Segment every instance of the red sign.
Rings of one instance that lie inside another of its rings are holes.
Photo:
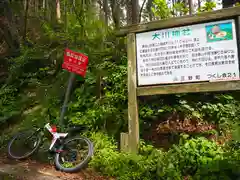
[[[64,57],[64,61],[62,65],[62,68],[68,70],[70,72],[75,73],[83,77],[85,77],[87,69],[88,61],[88,56],[85,55],[81,53],[77,52],[75,52],[69,49],[65,49]]]

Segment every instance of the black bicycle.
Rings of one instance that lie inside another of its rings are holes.
[[[86,166],[93,154],[93,144],[88,138],[82,137],[72,137],[68,138],[69,134],[73,131],[79,130],[81,127],[74,126],[70,129],[69,133],[58,133],[56,126],[52,125],[52,126],[48,123],[42,128],[34,129],[26,131],[21,132],[15,135],[10,141],[8,145],[8,154],[10,158],[21,160],[29,157],[35,153],[39,148],[42,144],[44,135],[44,129],[46,129],[51,133],[52,137],[50,146],[48,150],[55,155],[54,162],[56,169],[64,172],[71,173],[76,172]],[[17,144],[20,140],[20,145],[15,147],[15,143]]]

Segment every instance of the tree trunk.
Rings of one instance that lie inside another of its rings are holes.
[[[223,8],[227,8],[231,7],[236,3],[238,3],[236,2],[240,3],[240,0],[222,0],[222,2]]]
[[[147,0],[144,0],[140,9],[139,16],[139,24],[141,22],[142,14],[142,12],[144,8],[144,6]]]
[[[46,6],[45,11],[45,16],[48,21],[51,21],[52,19],[52,11],[49,10],[52,9],[52,2],[49,1],[51,0],[44,0],[46,1],[46,5],[45,8]]]
[[[139,13],[139,1],[137,0],[132,0],[132,5],[131,3],[132,7],[132,24],[137,24],[138,23]]]
[[[132,5],[131,0],[127,0],[126,6],[127,16],[127,23],[128,25],[132,23]]]
[[[153,0],[148,0],[146,6],[147,11],[149,16],[149,20],[152,21],[153,21],[153,14],[151,8],[153,4]]]
[[[68,28],[67,27],[67,2],[69,1],[64,0],[64,21],[65,31],[66,33]]]
[[[46,0],[43,0],[42,3],[42,7],[45,11],[46,5]]]
[[[117,30],[118,29],[120,28],[120,5],[118,1],[119,0],[111,0],[111,4],[112,14],[113,21]]]
[[[202,7],[201,6],[201,0],[198,0],[198,8]]]
[[[24,10],[26,11],[27,4],[28,0],[25,0],[23,1],[24,5]]]
[[[26,5],[25,10],[24,25],[23,37],[23,41],[26,41],[27,31],[28,17],[29,4],[29,0],[26,0],[26,4],[24,5]]]
[[[104,17],[104,21],[107,26],[108,26],[108,0],[103,0],[103,5]]]
[[[234,0],[222,0],[223,9],[224,8],[232,7],[234,3]]]
[[[193,13],[194,8],[193,7],[193,1],[192,0],[188,0],[189,6],[189,14],[192,15]]]
[[[48,0],[49,6],[47,11],[49,12],[50,20],[51,23],[54,24],[55,24],[57,19],[56,20],[57,15],[56,17],[57,11],[56,13],[57,7],[56,8],[57,3],[56,5],[56,0]]]
[[[39,0],[35,0],[34,3],[34,7],[35,15],[37,15],[38,17],[39,13],[38,15],[39,4]]]
[[[5,53],[0,55],[1,58],[8,56],[12,56],[13,57],[19,55],[20,50],[20,46],[19,37],[15,22],[13,20],[13,15],[8,0],[1,0],[0,3],[0,39],[1,37],[0,42],[3,47],[1,48],[3,48],[1,53]],[[7,61],[3,60],[1,61],[0,62],[0,66],[1,72],[9,70],[8,69],[8,65]]]
[[[56,18],[58,23],[61,23],[61,11],[60,4],[60,0],[56,0]]]

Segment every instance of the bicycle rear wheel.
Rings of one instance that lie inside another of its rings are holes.
[[[74,137],[76,138],[67,139],[59,149],[55,156],[55,165],[58,170],[69,173],[73,173],[78,171],[84,167],[86,166],[93,154],[93,144],[89,139],[81,137]],[[79,162],[75,162],[78,161],[79,159]]]
[[[42,141],[42,137],[40,133],[37,131],[29,130],[31,131],[27,131],[21,132],[15,135],[10,141],[8,145],[8,156],[13,159],[17,159],[19,160],[27,158],[33,154],[39,147]]]

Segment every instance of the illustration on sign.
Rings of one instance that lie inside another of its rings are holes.
[[[207,25],[206,28],[207,38],[207,42],[213,42],[225,40],[231,40],[233,39],[232,24],[233,23],[229,22],[227,23],[221,23],[213,25]]]
[[[138,85],[145,85],[166,84],[177,83],[194,82],[207,81],[228,80],[239,79],[238,51],[235,24],[235,20],[225,20],[216,22],[206,23],[160,30],[150,32],[138,33],[136,35],[137,65],[137,73]]]
[[[75,73],[83,77],[85,77],[88,63],[88,57],[85,55],[81,53],[77,52],[75,52],[69,49],[65,49],[64,57],[64,61],[62,65],[62,68],[68,70],[70,72]]]

